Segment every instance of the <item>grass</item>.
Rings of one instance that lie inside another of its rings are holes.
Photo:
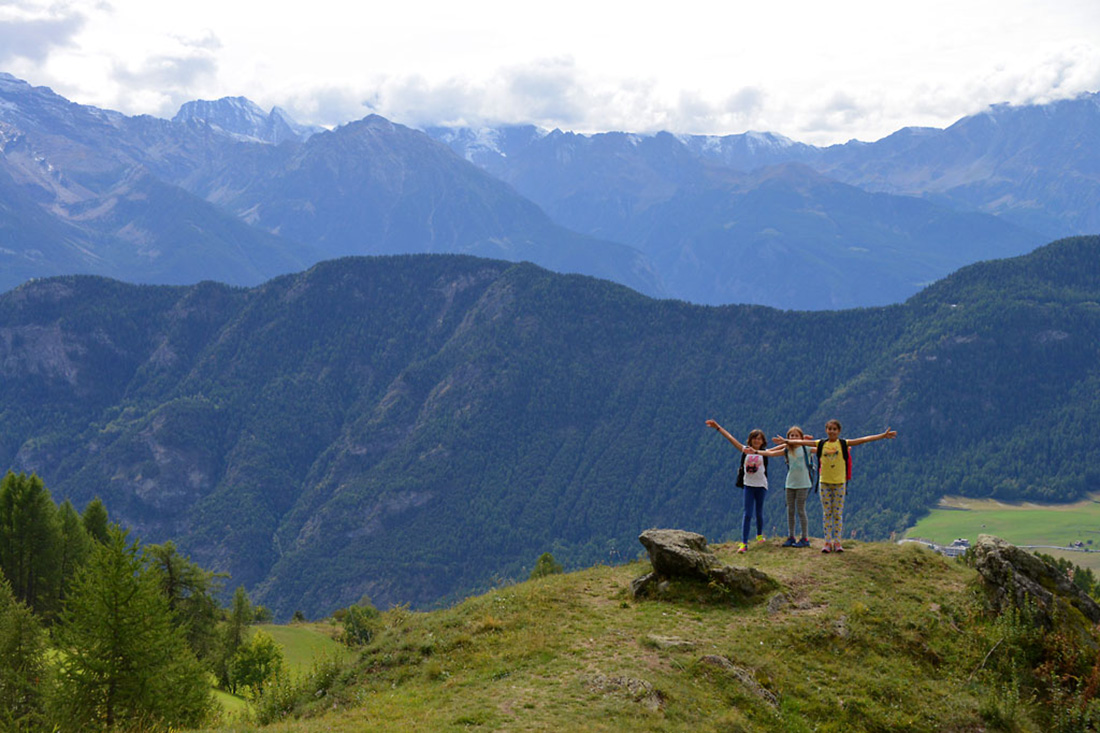
[[[991,692],[980,665],[993,644],[973,571],[918,546],[851,542],[843,555],[823,555],[815,550],[781,548],[775,540],[737,557],[731,544],[714,547],[723,563],[753,565],[778,580],[784,602],[736,606],[721,592],[696,583],[674,582],[660,599],[634,600],[629,582],[649,569],[646,563],[596,568],[507,586],[444,610],[416,614],[400,607],[384,613],[377,636],[339,681],[305,710],[305,717],[272,726],[271,730],[317,731],[498,730],[527,731],[747,731],[978,730],[987,728],[981,705]],[[1021,731],[1034,730],[1023,709],[1012,723]]]
[[[945,497],[936,509],[906,532],[906,537],[919,537],[946,544],[959,537],[967,537],[973,542],[979,534],[993,534],[1017,545],[1049,545],[1065,547],[1072,542],[1094,540],[1089,553],[1041,549],[1043,553],[1066,558],[1078,565],[1100,572],[1100,492],[1073,504],[1050,505],[1030,503],[1006,503],[988,499],[971,499],[959,497]]]
[[[335,656],[348,662],[354,657],[354,653],[334,638],[341,628],[336,625],[325,621],[284,625],[272,624],[262,624],[255,627],[270,635],[282,649],[290,672],[297,674],[308,670],[314,661],[329,656]]]

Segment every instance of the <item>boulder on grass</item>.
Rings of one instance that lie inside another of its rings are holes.
[[[634,597],[647,595],[664,580],[681,579],[703,582],[730,593],[739,601],[753,601],[778,587],[777,583],[765,573],[754,568],[730,566],[720,566],[717,558],[707,545],[705,537],[697,533],[673,529],[649,529],[640,535],[639,540],[648,551],[653,572],[636,579],[631,583]]]

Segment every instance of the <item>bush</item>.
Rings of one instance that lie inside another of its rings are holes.
[[[342,621],[344,629],[343,639],[344,643],[350,646],[365,645],[371,641],[380,624],[381,613],[369,602],[361,601],[360,604],[351,606],[344,610]]]
[[[257,723],[261,725],[267,725],[299,712],[306,704],[326,697],[338,679],[342,670],[342,664],[336,656],[327,656],[315,661],[306,674],[299,676],[289,675],[284,666],[253,698],[253,714]]]
[[[285,666],[283,651],[270,635],[261,630],[256,630],[252,638],[237,650],[230,662],[230,686],[233,691],[251,688],[260,692],[266,684],[280,674]]]
[[[534,579],[555,574],[560,574],[564,571],[562,565],[557,562],[551,553],[547,552],[539,556],[537,560],[534,568],[531,572],[529,578]]]

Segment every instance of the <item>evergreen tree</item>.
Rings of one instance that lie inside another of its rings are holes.
[[[220,590],[219,576],[203,569],[188,558],[180,555],[174,543],[170,541],[160,545],[152,545],[145,548],[150,569],[156,578],[159,587],[175,617],[184,629],[189,645],[200,660],[209,660],[214,656],[216,648],[216,628],[221,612],[214,595]]]
[[[78,573],[56,633],[59,664],[57,696],[53,707],[62,730],[110,729],[125,724],[147,727],[162,725],[194,726],[201,722],[210,710],[211,700],[204,673],[173,618],[168,603],[158,587],[156,575],[147,570],[137,542],[130,543],[125,532],[110,527],[106,543],[96,546],[87,565]]]
[[[97,496],[86,506],[82,516],[82,523],[90,538],[104,545],[108,540],[109,534],[109,521],[106,507]]]
[[[220,686],[225,689],[230,689],[231,683],[231,676],[230,672],[234,656],[244,643],[247,632],[254,620],[254,614],[250,600],[243,586],[238,586],[234,593],[232,604],[222,635],[222,648],[217,672]]]
[[[60,542],[57,555],[58,582],[57,587],[59,609],[68,595],[77,570],[85,564],[92,548],[92,541],[84,527],[80,517],[69,500],[65,500],[58,508],[57,513],[60,536]]]
[[[61,543],[61,534],[57,516],[57,509],[41,479],[36,476],[9,472],[0,483],[0,568],[10,583],[14,596],[25,603],[40,618],[49,618],[57,608],[59,577],[58,554]]]
[[[44,637],[37,621],[29,609],[14,596],[7,580],[0,574],[0,730],[31,730],[42,727],[41,687],[44,669]]]

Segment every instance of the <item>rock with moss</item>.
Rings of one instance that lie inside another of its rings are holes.
[[[1001,612],[1010,607],[1029,612],[1037,622],[1047,629],[1055,628],[1058,619],[1084,628],[1100,623],[1100,606],[1054,566],[998,537],[982,534],[973,550],[973,564],[986,584],[994,610]]]
[[[709,550],[706,539],[703,535],[683,530],[671,529],[648,529],[639,536],[639,541],[647,549],[654,572],[661,577],[670,578],[694,578],[707,581],[711,569],[718,565],[717,557]]]
[[[683,530],[671,529],[648,529],[639,536],[639,540],[648,552],[653,571],[632,581],[632,591],[635,597],[648,596],[661,581],[672,579],[681,579],[701,581],[731,593],[740,600],[750,600],[761,597],[778,587],[777,583],[765,573],[754,568],[731,566],[720,566],[718,558],[709,548],[703,535]]]

